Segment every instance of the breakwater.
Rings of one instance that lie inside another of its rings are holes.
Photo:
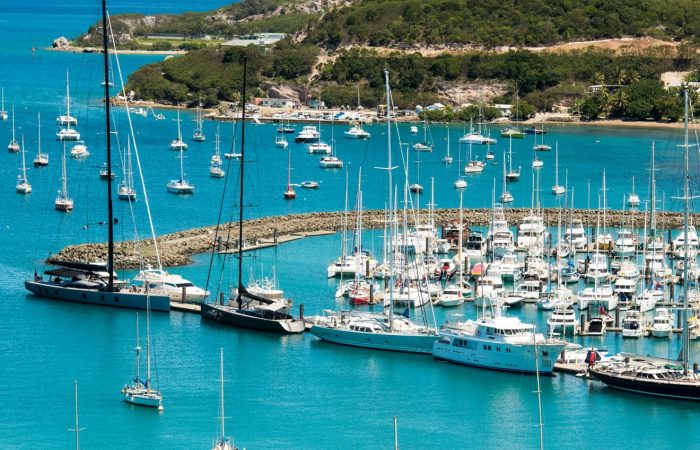
[[[229,251],[238,249],[238,222],[232,222],[221,225],[197,228],[163,235],[156,239],[163,267],[190,264],[192,255],[212,251]],[[256,248],[262,242],[273,244],[284,237],[327,231],[339,231],[343,229],[345,213],[341,212],[317,212],[312,213],[260,218],[245,221],[243,250]],[[144,261],[149,264],[156,265],[155,247],[152,240],[115,242],[115,267],[119,269],[136,268]],[[107,243],[86,243],[65,247],[50,260],[77,261],[105,261],[107,257]],[[598,220],[604,225],[596,210],[567,210],[562,213],[562,228],[570,217],[581,220],[586,227],[595,227]],[[469,226],[487,226],[492,216],[492,209],[464,209],[464,223]],[[382,228],[386,220],[386,213],[383,209],[362,212],[363,228]],[[670,212],[657,213],[657,223],[660,229],[679,229],[682,225],[682,214]],[[452,209],[438,209],[434,211],[435,223],[441,227],[458,221],[458,208]],[[505,209],[505,216],[511,226],[517,225],[531,210],[527,208]],[[642,212],[628,212],[624,216],[625,227],[643,228],[645,216]],[[621,211],[606,211],[606,227],[619,227],[623,219]],[[559,209],[543,209],[545,224],[551,227],[558,226]],[[356,213],[348,213],[346,226],[351,229],[355,228]],[[427,220],[428,211],[421,211],[421,221]],[[415,214],[411,212],[408,223],[413,223]]]

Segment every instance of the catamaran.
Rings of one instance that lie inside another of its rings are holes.
[[[69,70],[66,70],[66,96],[65,100],[66,104],[66,109],[65,114],[59,115],[56,119],[56,123],[59,125],[63,125],[67,126],[69,125],[76,126],[78,122],[76,117],[72,116],[70,108],[71,104],[70,95]]]

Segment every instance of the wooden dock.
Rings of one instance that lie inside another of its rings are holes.
[[[170,303],[170,309],[173,311],[178,311],[183,312],[201,314],[201,307],[199,304],[178,302],[172,301]]]

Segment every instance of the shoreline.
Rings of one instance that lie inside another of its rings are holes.
[[[182,55],[188,52],[184,50],[121,50],[117,49],[116,52],[110,49],[110,53],[129,55]],[[70,46],[56,47],[45,47],[44,50],[54,52],[83,53],[85,54],[102,53],[102,49],[87,47],[78,47],[68,45]]]
[[[344,212],[319,212],[245,220],[243,250],[251,249],[264,243],[276,245],[287,241],[296,236],[305,237],[323,232],[332,233],[342,230]],[[164,267],[180,266],[192,263],[191,257],[197,254],[210,252],[215,249],[220,252],[237,251],[237,240],[215,242],[215,236],[226,236],[229,230],[238,226],[237,221],[218,226],[206,226],[167,234],[157,237],[160,259]],[[152,239],[144,239],[137,243],[133,241],[115,242],[114,263],[117,269],[137,268],[143,263],[157,266]],[[85,243],[65,247],[48,260],[74,261],[106,261],[107,243]],[[632,214],[628,211],[611,211],[607,212],[609,223],[620,223],[623,212],[629,227],[636,229],[644,227],[644,213]],[[487,226],[492,217],[492,208],[464,209],[469,212],[469,220],[464,226]],[[383,227],[386,219],[384,210],[362,211],[364,229],[378,229]],[[679,229],[682,223],[682,212],[665,212],[657,214],[657,222],[662,224],[663,230]],[[458,208],[435,209],[435,224],[441,226],[458,223]],[[598,216],[598,210],[577,209],[572,212],[573,218],[581,219],[585,227],[595,227]],[[504,209],[507,221],[513,227],[532,211],[527,208]],[[543,212],[545,226],[557,227],[558,209],[546,208]],[[348,229],[354,228],[356,213],[348,213]],[[697,222],[700,215],[691,213],[692,218]],[[138,255],[137,249],[141,249],[141,256]]]

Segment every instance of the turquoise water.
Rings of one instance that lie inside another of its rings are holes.
[[[28,161],[35,153],[36,112],[42,112],[43,149],[53,158],[49,167],[28,172],[35,192],[24,198],[13,191],[20,157],[0,151],[1,197],[5,212],[0,217],[0,305],[5,319],[0,322],[0,448],[73,448],[73,378],[79,381],[82,448],[208,448],[218,433],[218,348],[225,351],[227,428],[242,448],[391,448],[393,416],[398,416],[401,448],[534,448],[538,445],[536,378],[454,366],[433,361],[430,357],[366,351],[320,343],[310,336],[282,337],[221,327],[184,313],[153,315],[156,378],[164,394],[165,413],[127,406],[117,391],[133,376],[134,312],[54,302],[27,296],[21,283],[47,255],[67,244],[104,239],[103,182],[99,180],[101,129],[99,56],[47,52],[41,49],[57,36],[78,34],[96,20],[97,7],[87,8],[75,0],[58,4],[35,0],[20,6],[0,4],[0,22],[14,37],[0,42],[3,59],[1,74],[7,110],[12,100],[16,104],[18,133],[26,135]],[[546,447],[551,448],[638,448],[693,448],[699,416],[697,405],[622,394],[568,375],[542,379]],[[639,195],[646,199],[650,143],[656,140],[659,196],[664,192],[666,209],[680,209],[679,202],[670,198],[679,193],[679,131],[568,126],[551,128],[544,140],[560,148],[560,181],[567,168],[569,185],[576,188],[576,206],[596,205],[602,170],[606,168],[609,205],[618,210],[634,174]],[[208,177],[208,162],[213,150],[215,123],[205,122],[206,144],[190,143],[185,170],[197,189],[195,196],[179,197],[165,192],[165,183],[179,173],[179,162],[166,147],[177,131],[173,111],[163,111],[168,120],[133,117],[157,232],[163,233],[216,222],[223,181]],[[263,216],[343,208],[344,171],[322,171],[301,145],[290,144],[293,181],[320,180],[321,188],[312,192],[299,189],[295,202],[282,200],[287,176],[287,153],[274,147],[275,125],[248,126],[250,163],[246,166],[251,205],[245,214]],[[273,264],[284,290],[310,314],[338,306],[332,298],[335,286],[325,278],[325,265],[340,252],[338,234],[293,242],[246,259],[247,266],[270,273]],[[62,105],[65,68],[70,68],[74,108],[92,155],[85,161],[68,160],[69,187],[77,208],[68,216],[52,210],[60,175],[60,143],[54,139],[54,119]],[[366,208],[382,208],[386,200],[384,173],[373,168],[385,165],[384,125],[367,127],[374,137],[365,143],[342,140],[343,126],[322,126],[325,138],[335,135],[340,157],[348,163],[351,186],[362,166]],[[433,126],[430,133],[439,145],[434,154],[412,153],[411,178],[427,187],[434,177],[437,207],[456,207],[460,199],[451,185],[457,176],[457,139],[463,127],[451,126],[453,166],[442,166],[445,127]],[[603,338],[576,338],[581,344],[673,357],[678,354],[678,335],[667,341],[625,341],[611,333]],[[467,179],[466,206],[489,207],[494,177],[500,194],[501,153],[508,145],[501,139],[495,148],[499,164]],[[209,10],[218,4],[208,1],[182,7],[165,1],[120,2],[116,11],[175,12],[185,9]],[[554,180],[554,154],[540,154],[544,161],[541,199],[545,207],[559,204],[549,192]],[[209,255],[200,255],[192,265],[175,270],[200,285],[206,283]],[[522,180],[512,186],[516,206],[530,206],[532,173],[524,168]],[[131,214],[125,203],[117,201],[118,239],[133,237]],[[515,163],[529,168],[533,138],[513,141]],[[121,60],[126,73],[163,56],[128,56]],[[527,305],[518,314],[542,327],[546,318]],[[135,205],[139,234],[147,233],[142,196]],[[476,315],[472,304],[438,313],[440,321],[451,314]],[[229,151],[233,137],[230,123],[222,126],[222,151]],[[380,254],[380,234],[367,231],[365,245]],[[183,134],[187,141],[194,127],[193,114],[183,114]],[[0,146],[10,141],[11,123],[0,123]],[[410,143],[407,126],[400,126],[403,140]],[[472,149],[483,158],[486,149],[475,145]],[[697,174],[698,161],[694,153],[692,167]],[[116,113],[122,131],[125,117]],[[236,276],[226,269],[224,278]],[[38,48],[32,60],[31,46]]]

